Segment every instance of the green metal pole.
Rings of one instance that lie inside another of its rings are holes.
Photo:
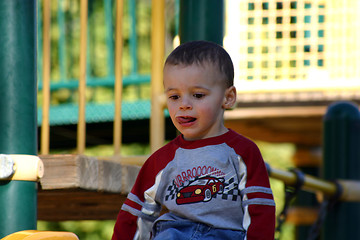
[[[329,106],[328,110],[324,118],[324,137],[323,141],[324,153],[323,174],[325,180],[345,179],[360,180],[360,114],[358,106],[350,102],[339,102]],[[360,239],[360,230],[359,226],[360,218],[360,203],[340,202],[334,206],[333,210],[329,211],[323,229],[322,238],[327,240],[338,239]]]
[[[181,43],[197,40],[205,40],[214,42],[220,45],[224,44],[223,43],[224,31],[224,0],[180,0],[180,12],[179,16],[180,20],[179,27],[179,34]]]
[[[36,0],[0,0],[0,86],[0,154],[20,154],[37,155],[36,95]],[[37,211],[37,183],[30,181],[8,181],[0,180],[0,238],[17,231],[28,229],[36,229]]]

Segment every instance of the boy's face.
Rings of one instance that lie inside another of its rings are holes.
[[[207,64],[200,66],[194,64],[189,66],[179,65],[169,65],[167,64],[164,69],[164,86],[167,99],[167,104],[171,119],[176,128],[181,132],[186,140],[194,140],[207,138],[217,136],[226,132],[227,130],[223,124],[223,119],[224,109],[232,106],[233,102],[229,104],[228,97],[230,92],[232,98],[236,99],[236,91],[234,87],[226,88],[223,83],[220,75],[211,64]]]

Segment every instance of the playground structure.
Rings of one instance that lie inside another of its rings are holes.
[[[50,201],[60,197],[63,201],[66,194],[78,196],[78,198],[89,198],[93,203],[103,201],[104,206],[116,202],[121,202],[125,195],[131,187],[131,182],[139,169],[136,165],[140,165],[146,157],[121,157],[120,151],[121,147],[121,112],[115,113],[114,122],[114,140],[115,156],[112,162],[99,160],[81,155],[85,147],[85,98],[84,90],[86,86],[86,57],[86,37],[82,38],[81,65],[79,84],[79,91],[82,92],[80,99],[79,108],[78,143],[77,147],[79,156],[67,155],[53,156],[39,155],[45,166],[45,171],[44,178],[40,181],[42,189],[39,192],[39,205],[44,206],[38,214],[43,218],[50,213],[46,215],[46,206]],[[6,108],[2,105],[4,114],[9,117],[14,115],[13,110],[26,108],[22,112],[28,113],[28,117],[22,118],[16,116],[11,119],[2,119],[2,126],[10,126],[2,139],[14,139],[14,141],[3,140],[1,143],[1,153],[8,154],[27,154],[36,156],[37,148],[34,128],[36,128],[36,103],[27,99],[34,99],[35,93],[27,93],[31,96],[24,96],[30,89],[34,89],[34,86],[23,86],[25,75],[29,83],[35,84],[37,79],[29,78],[29,76],[35,76],[31,67],[24,67],[24,69],[29,69],[30,73],[18,72],[19,76],[14,78],[14,82],[24,89],[17,88],[16,91],[11,92],[12,87],[7,85],[9,80],[3,80],[6,85],[5,89],[4,99],[14,99],[15,108]],[[355,172],[356,166],[346,166],[353,170],[350,175],[346,173],[351,170],[343,170],[341,175],[337,175],[337,170],[344,167],[341,163],[348,162],[345,158],[344,161],[338,161],[338,158],[351,155],[351,164],[355,164],[360,159],[358,147],[359,142],[358,135],[359,126],[358,112],[354,111],[357,107],[352,106],[349,114],[344,113],[340,110],[330,112],[324,122],[324,127],[329,129],[328,134],[337,134],[335,129],[340,129],[338,135],[328,136],[324,133],[325,146],[324,151],[324,160],[330,159],[332,167],[336,169],[334,170],[327,169],[328,176],[324,176],[327,180],[332,180],[340,178],[359,180],[359,175]],[[157,54],[153,54],[151,75],[152,83],[152,111],[151,128],[151,147],[153,151],[163,144],[164,134],[165,136],[164,122],[163,103],[161,85],[162,64],[164,57],[164,52],[162,51],[164,44],[164,34],[163,29],[164,17],[163,13],[164,5],[164,1],[153,1],[152,5],[153,43],[152,50]],[[32,192],[20,202],[16,201],[19,197],[17,194],[11,195],[1,204],[2,208],[6,208],[10,216],[18,208],[29,217],[23,221],[16,217],[9,223],[7,218],[1,219],[0,223],[6,222],[7,226],[2,234],[6,235],[12,232],[24,229],[35,229],[37,203],[36,196],[36,181],[22,181],[28,179],[12,179],[14,180],[1,185],[0,191],[4,192],[21,191],[28,191]],[[184,22],[183,28],[179,29],[181,41],[200,38],[218,42],[221,31],[221,24],[207,32],[192,31],[188,30],[196,28],[193,22],[186,22],[186,16],[180,16]],[[200,0],[195,6],[186,1],[182,1],[181,9],[190,16],[197,15],[197,11],[208,8],[207,16],[212,16],[211,11],[220,12],[223,2],[218,0],[211,8]],[[236,121],[235,114],[240,112],[244,115],[245,111],[241,111],[240,107],[232,112],[227,113],[227,123],[231,128],[235,129],[239,128],[241,133],[245,128],[245,134],[252,136],[257,136],[254,132],[258,131],[247,130],[251,120]],[[309,187],[309,180],[311,191],[320,190],[331,196],[338,192],[337,185],[330,183],[321,181],[311,184],[313,178],[307,176],[304,180],[304,187]],[[45,35],[48,33],[45,19],[50,18],[46,13],[46,1],[44,1],[44,65],[43,92],[51,86],[45,80],[49,73],[49,67],[46,56],[46,45],[49,40]],[[4,59],[10,59],[20,55],[24,50],[12,45],[13,43],[2,40],[6,43],[1,51],[2,56],[8,56]],[[270,176],[282,179],[286,183],[290,185],[294,184],[297,180],[292,173],[277,171],[273,169],[270,172]],[[342,215],[330,216],[329,219],[334,221],[338,218],[344,219],[349,212],[358,212],[358,203],[351,203],[341,204],[341,210],[345,213]],[[342,200],[346,200],[359,201],[358,195],[349,193],[349,189],[353,189],[351,183],[345,182],[341,185],[346,191],[341,194]],[[23,9],[14,9],[12,4],[1,6],[6,10],[10,12],[14,12],[20,15],[29,8],[34,9],[36,5],[34,1],[31,5]],[[47,154],[48,143],[47,139],[49,134],[45,129],[41,134],[41,154]],[[121,72],[118,67],[115,71],[115,92],[121,93]],[[23,62],[24,66],[35,64],[31,62],[36,51],[33,42],[28,44],[30,44],[33,50],[27,58],[21,55],[21,60],[31,59]],[[81,11],[82,26],[86,26],[86,1],[82,1]],[[207,29],[206,25],[217,26],[207,17],[208,21],[200,23],[199,29]],[[120,54],[121,38],[117,30],[116,47],[118,47],[115,54]],[[22,39],[26,38],[22,34],[26,36],[34,36],[34,33],[22,33],[20,30],[15,33],[20,35],[15,37]],[[264,108],[254,110],[248,109],[248,114],[253,116],[266,109]],[[34,23],[35,16],[27,12],[24,15],[29,17],[27,24]],[[281,108],[280,111],[296,109],[300,110],[296,114],[302,111],[307,111],[311,108],[300,109],[296,107]],[[344,229],[349,226],[344,226],[338,231],[343,237],[346,231],[354,234],[354,230],[350,231]],[[46,124],[46,110],[43,110],[43,129],[49,128]],[[316,115],[324,115],[326,107],[321,106],[317,111]],[[49,108],[49,103],[45,103],[49,97],[44,94],[44,100],[43,109]],[[330,221],[325,224],[331,226],[327,229],[336,229],[332,226],[339,224]],[[325,230],[329,236],[324,239],[330,239],[337,235]],[[98,215],[101,220],[101,212],[105,210],[100,207],[100,211],[94,212],[93,215]],[[60,168],[63,169],[61,181],[59,182],[60,175],[56,175]],[[344,122],[342,124],[335,120],[338,112],[341,116],[339,120]],[[32,207],[27,207],[23,210],[24,202],[31,203]],[[117,1],[117,10],[121,12],[121,1]],[[120,28],[121,18],[117,15],[119,18],[116,25],[117,29]],[[215,33],[216,39],[211,39],[208,32]],[[115,104],[120,103],[121,94],[116,97]],[[91,212],[92,206],[83,206],[84,209]],[[86,27],[82,27],[82,36],[86,35]],[[25,138],[15,140],[13,136],[25,136]],[[263,124],[266,120],[261,121],[255,117],[255,122]],[[317,139],[321,138],[320,132],[316,132],[311,136],[318,135]],[[73,189],[78,189],[91,190],[91,192],[78,191]],[[23,102],[29,102],[32,107],[24,106]],[[8,202],[16,202],[10,209]],[[337,144],[335,140],[341,139],[342,144]],[[356,223],[356,216],[352,216],[351,220]],[[3,18],[3,24],[7,24],[16,27],[7,22]],[[116,60],[114,66],[119,66],[119,60]],[[349,238],[353,238],[360,235],[350,235]],[[84,216],[73,214],[80,219]],[[65,206],[70,206],[70,202],[65,202]],[[93,192],[93,190],[103,191],[101,193]],[[283,123],[290,120],[285,117]],[[332,146],[326,150],[326,144]],[[306,141],[303,139],[299,139],[300,143]],[[212,19],[218,23],[220,19]],[[115,59],[119,59],[119,55],[115,55]],[[350,109],[344,103],[345,109]],[[120,204],[114,207],[119,209]],[[262,114],[259,118],[266,117]],[[132,165],[126,165],[123,163],[129,163]],[[356,182],[353,186],[359,186]],[[112,199],[107,203],[106,199]],[[187,7],[192,9],[183,10]],[[284,114],[289,117],[290,113]],[[119,110],[120,106],[114,108]],[[271,112],[268,117],[273,116]],[[107,194],[109,198],[103,197]],[[214,14],[221,17],[221,14]],[[345,146],[340,149],[339,146]],[[15,67],[9,66],[10,69]],[[123,195],[118,194],[120,191]],[[21,97],[17,92],[21,93]],[[338,148],[339,152],[335,152]],[[102,218],[106,219],[106,215]]]

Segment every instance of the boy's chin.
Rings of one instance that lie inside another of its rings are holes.
[[[186,133],[182,133],[184,139],[188,141],[192,141],[202,139],[202,137],[200,136],[195,135]]]
[[[207,136],[204,136],[199,134],[183,133],[182,134],[184,139],[189,141],[193,141],[207,138]]]

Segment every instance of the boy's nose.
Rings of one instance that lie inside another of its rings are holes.
[[[184,110],[187,109],[192,109],[192,105],[188,98],[184,97],[183,97],[181,102],[180,109]]]

